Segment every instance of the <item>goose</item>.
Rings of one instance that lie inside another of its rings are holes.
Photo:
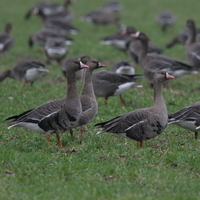
[[[70,20],[71,20],[73,16],[71,10],[69,9],[69,5],[73,3],[73,0],[65,0],[63,6],[55,3],[49,2],[48,1],[40,2],[36,3],[36,5],[32,7],[34,8],[29,9],[25,16],[25,18],[26,20],[30,18],[31,15],[36,15],[40,17],[41,17],[41,13],[37,11],[41,9],[43,13],[46,18],[60,17],[64,18],[69,21]]]
[[[189,29],[186,27],[184,27],[179,33],[178,35],[173,38],[166,44],[166,48],[170,48],[177,44],[181,44],[185,45],[185,43],[190,33]],[[196,28],[196,39],[199,43],[200,39],[200,28]]]
[[[81,140],[79,141],[82,141],[83,131],[83,127],[93,120],[96,115],[98,110],[98,106],[94,92],[92,82],[92,75],[93,71],[100,68],[105,67],[105,65],[94,59],[89,59],[86,64],[90,67],[86,69],[85,68],[83,77],[84,81],[82,91],[80,97],[82,109],[82,113],[81,114],[78,122],[76,127],[81,127]],[[73,134],[71,131],[71,135]]]
[[[99,97],[104,97],[105,99],[104,104],[107,105],[108,98],[111,96],[115,96],[119,95],[120,99],[122,105],[125,106],[125,101],[122,96],[122,92],[123,93],[135,87],[142,87],[142,85],[135,83],[134,80],[136,80],[140,75],[134,74],[136,75],[124,75],[116,73],[116,72],[104,70],[99,70],[101,71],[94,72],[92,76],[92,81],[95,95]]]
[[[65,40],[64,44],[67,45],[71,45],[73,43],[73,39],[68,36],[60,34],[60,33],[54,30],[48,29],[49,28],[45,28],[43,29],[38,31],[30,35],[32,36],[29,37],[28,44],[31,49],[33,45],[36,44],[40,46],[44,47],[46,42],[48,38],[61,38]]]
[[[200,126],[200,102],[196,102],[180,110],[170,114],[168,116],[169,119],[168,124],[174,124],[186,129],[187,129],[195,133],[195,137],[196,141],[198,138],[198,134]]]
[[[7,70],[3,72],[1,72],[1,79],[0,81],[2,81],[7,77],[15,79],[23,82],[23,84],[28,84],[33,85],[34,82],[44,76],[49,70],[45,68],[45,65],[39,61],[34,59],[26,58],[27,59],[23,59],[18,62],[13,66],[12,70]]]
[[[189,28],[190,32],[189,37],[187,39],[185,44],[186,48],[186,57],[188,61],[191,65],[195,66],[197,70],[200,70],[200,42],[196,42],[196,28],[195,23],[193,19],[188,19],[186,23],[186,26]]]
[[[155,137],[162,133],[166,127],[168,122],[168,117],[167,110],[164,99],[162,93],[162,83],[170,79],[175,78],[169,74],[165,71],[158,71],[154,77],[154,104],[152,107],[139,109],[129,112],[121,116],[116,117],[108,121],[96,124],[95,126],[103,129],[97,132],[97,135],[105,132],[114,133],[122,137],[129,139],[136,140],[137,142],[137,147],[141,148],[144,140],[147,140]]]
[[[135,69],[133,65],[128,61],[122,60],[124,61],[119,61],[113,64],[111,71],[113,71],[120,74],[129,75],[134,75],[135,73]]]
[[[49,143],[51,134],[56,134],[59,146],[61,147],[63,146],[59,134],[64,132],[68,130],[73,126],[75,126],[79,119],[82,112],[82,108],[79,95],[78,96],[76,84],[75,72],[83,68],[87,68],[88,66],[83,64],[80,60],[73,60],[68,63],[67,70],[67,93],[65,98],[53,100],[45,103],[33,109],[26,111],[21,114],[14,116],[12,116],[6,119],[11,121],[11,123],[8,127],[8,129],[15,127],[23,127],[32,131],[41,133],[46,134],[46,138]]]
[[[131,39],[130,34],[137,32],[135,28],[136,27],[130,26],[126,27],[121,27],[123,28],[109,35],[102,38],[100,44],[105,45],[111,45],[117,49],[122,51],[126,51],[127,49],[127,45]]]
[[[174,14],[170,11],[162,11],[158,13],[156,17],[156,21],[158,26],[161,27],[162,31],[164,31],[164,33],[167,29],[169,27],[175,24],[176,20],[176,18]]]
[[[103,8],[109,9],[109,10],[113,11],[118,12],[122,10],[122,5],[118,2],[120,1],[112,0],[110,1],[109,1],[105,4],[104,4]]]
[[[58,64],[62,65],[62,60],[64,59],[68,52],[68,50],[65,44],[65,40],[62,38],[48,38],[46,41],[44,48],[45,49],[46,57],[47,57],[46,62],[49,63],[53,60],[56,60]]]
[[[95,10],[88,13],[84,15],[80,16],[79,20],[80,19],[82,21],[87,21],[96,25],[107,25],[112,23],[116,25],[119,28],[121,28],[122,25],[119,19],[119,18],[116,13],[111,10],[107,8],[101,8],[96,10]]]
[[[4,53],[10,50],[13,45],[14,41],[14,40],[10,33],[12,29],[12,27],[11,23],[7,23],[5,26],[5,31],[4,33],[0,33],[0,52]]]
[[[148,39],[146,35],[143,33],[138,32],[135,34],[131,34],[132,37],[136,38],[140,41],[142,45],[141,46],[142,48],[140,52],[139,59],[139,63],[143,69],[144,73],[144,75],[147,79],[148,80],[152,81],[152,78],[155,72],[160,70],[164,70],[169,71],[172,75],[176,77],[180,77],[185,74],[192,73],[192,74],[196,74],[198,73],[193,66],[190,65],[183,62],[167,56],[160,54],[147,54],[148,43]]]

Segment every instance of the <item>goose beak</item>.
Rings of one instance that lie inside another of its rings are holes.
[[[131,37],[136,38],[140,35],[140,32],[138,31],[135,33],[130,35]]]
[[[80,62],[81,67],[79,68],[89,68],[89,66],[84,64],[80,61]]]
[[[174,79],[175,77],[167,73],[166,74],[166,79]]]
[[[99,62],[98,65],[99,63],[99,67],[105,67],[107,66]]]

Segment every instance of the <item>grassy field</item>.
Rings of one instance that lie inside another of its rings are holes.
[[[48,199],[61,200],[91,200],[97,199],[102,200],[127,200],[131,199],[152,200],[192,200],[200,199],[200,156],[199,140],[194,140],[194,134],[177,126],[169,125],[163,134],[151,140],[144,142],[144,148],[138,149],[135,141],[129,141],[108,133],[96,135],[97,130],[93,125],[135,109],[152,106],[153,100],[153,93],[146,80],[142,78],[140,82],[145,87],[131,90],[123,95],[127,103],[126,107],[122,108],[118,97],[109,98],[108,105],[104,106],[104,99],[98,97],[99,111],[95,119],[89,124],[82,144],[78,144],[79,135],[78,130],[73,139],[68,132],[61,135],[64,147],[59,148],[53,135],[51,143],[47,144],[44,135],[19,128],[8,130],[5,120],[9,116],[14,115],[35,107],[49,100],[65,97],[66,91],[66,82],[53,82],[54,79],[60,77],[64,80],[60,68],[55,62],[46,66],[51,72],[40,81],[35,82],[32,87],[24,86],[16,80],[8,79],[0,83],[0,178],[0,200]],[[199,28],[199,6],[196,0],[186,1],[158,0],[140,1],[121,0],[123,7],[120,15],[123,23],[127,25],[133,25],[148,35],[152,42],[165,50],[164,54],[186,61],[184,46],[178,45],[171,49],[165,49],[165,44],[184,27],[185,21],[189,18],[195,19]],[[6,56],[1,55],[1,70],[10,69],[21,58],[30,57],[45,61],[45,55],[37,45],[30,50],[27,44],[28,36],[41,28],[40,19],[33,16],[29,21],[24,21],[24,16],[28,9],[38,1],[34,0],[0,0],[0,15],[1,19],[0,28],[2,33],[6,22],[11,22],[13,26],[12,34],[16,42]],[[109,46],[103,46],[99,45],[100,38],[118,30],[113,24],[106,27],[95,27],[90,23],[77,20],[80,15],[103,5],[105,1],[77,0],[72,7],[74,11],[74,25],[80,29],[81,33],[73,37],[75,41],[73,45],[69,46],[69,53],[67,57],[74,57],[87,54],[107,65],[109,70],[112,63],[122,60],[128,60],[132,62],[131,58]],[[163,89],[164,96],[169,113],[176,111],[192,103],[199,101],[199,91],[192,92],[192,90],[200,86],[199,75],[185,75],[184,77],[171,81],[170,86],[177,93],[173,93],[169,90]],[[155,23],[155,16],[161,10],[171,10],[177,15],[177,24],[166,33],[162,33]],[[143,73],[140,67],[136,68],[137,73]],[[78,87],[82,89],[80,81]],[[56,1],[61,4],[63,0]]]

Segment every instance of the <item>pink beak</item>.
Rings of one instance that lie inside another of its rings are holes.
[[[167,73],[166,74],[166,78],[169,79],[174,79],[175,77]]]
[[[89,66],[84,64],[80,61],[81,68],[89,68]]]
[[[105,67],[107,66],[99,62],[99,67]]]

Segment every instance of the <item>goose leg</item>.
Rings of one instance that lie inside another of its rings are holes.
[[[52,137],[48,134],[46,134],[46,138],[47,142],[50,142],[50,137]]]
[[[59,146],[62,147],[63,147],[62,143],[60,139],[60,135],[58,134],[56,134],[56,135],[58,142]]]
[[[70,134],[72,138],[73,136],[73,131],[70,127]]]
[[[198,132],[195,132],[195,138],[197,141],[198,137]]]
[[[82,144],[83,136],[84,132],[84,128],[82,126],[80,130],[81,131],[80,140],[79,139],[79,144]]]
[[[120,101],[122,105],[122,106],[126,106],[125,100],[123,99],[122,95],[118,95],[120,96]]]
[[[107,105],[108,98],[105,98],[104,103],[104,105]]]
[[[142,141],[137,141],[137,144],[138,148],[142,148]]]

